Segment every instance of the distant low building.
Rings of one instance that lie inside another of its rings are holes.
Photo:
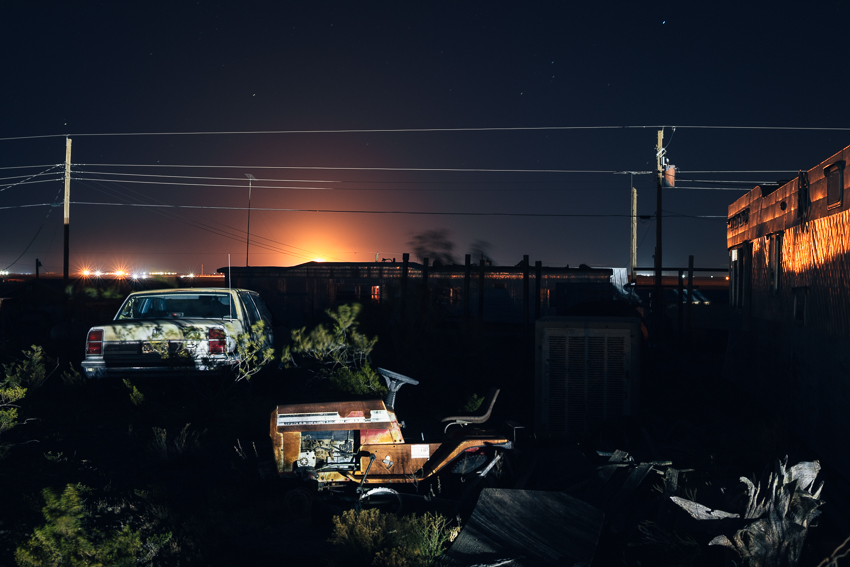
[[[342,304],[356,302],[367,304],[392,303],[398,306],[427,299],[443,308],[447,317],[454,318],[469,317],[491,323],[529,323],[537,317],[562,314],[577,304],[612,300],[615,296],[611,269],[577,268],[468,266],[462,265],[431,267],[411,262],[311,262],[291,267],[232,267],[219,269],[230,280],[230,285],[260,292],[278,320],[287,327],[294,328],[314,323],[326,309]]]
[[[727,361],[728,374],[787,423],[815,449],[850,475],[850,455],[834,440],[846,439],[850,433],[850,318],[850,198],[847,194],[845,166],[850,156],[850,146],[784,184],[758,186],[729,206],[727,222],[727,242],[730,266],[730,301],[733,317]]]

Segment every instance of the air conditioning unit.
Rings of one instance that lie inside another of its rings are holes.
[[[580,437],[605,421],[638,413],[639,391],[641,322],[637,317],[588,317],[564,316],[540,318],[536,322],[536,402],[535,423],[537,435]]]

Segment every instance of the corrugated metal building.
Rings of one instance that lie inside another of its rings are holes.
[[[847,194],[845,166],[850,156],[849,146],[786,184],[755,188],[728,207],[727,242],[730,264],[730,299],[732,319],[727,367],[729,376],[767,405],[825,458],[840,466],[850,479],[850,455],[833,441],[850,435],[850,316],[850,198]]]

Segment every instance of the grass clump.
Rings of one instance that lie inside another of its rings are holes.
[[[335,546],[340,558],[350,565],[382,567],[428,567],[434,564],[450,542],[456,538],[460,529],[444,516],[434,513],[420,515],[398,516],[375,509],[359,511],[351,510],[333,518],[334,532],[330,542]]]
[[[181,457],[188,454],[199,450],[201,446],[201,438],[205,432],[191,431],[190,428],[191,424],[187,423],[176,436],[169,439],[168,432],[165,428],[160,428],[156,427],[152,428],[153,432],[153,440],[150,445],[150,452],[163,460],[168,460]]]

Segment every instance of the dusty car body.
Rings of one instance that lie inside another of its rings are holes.
[[[256,339],[272,345],[271,315],[257,292],[241,289],[213,288],[187,288],[143,291],[129,294],[111,323],[90,328],[87,336],[85,360],[81,363],[87,377],[103,377],[146,373],[169,374],[204,373],[228,371],[238,364],[237,338],[262,326]]]

